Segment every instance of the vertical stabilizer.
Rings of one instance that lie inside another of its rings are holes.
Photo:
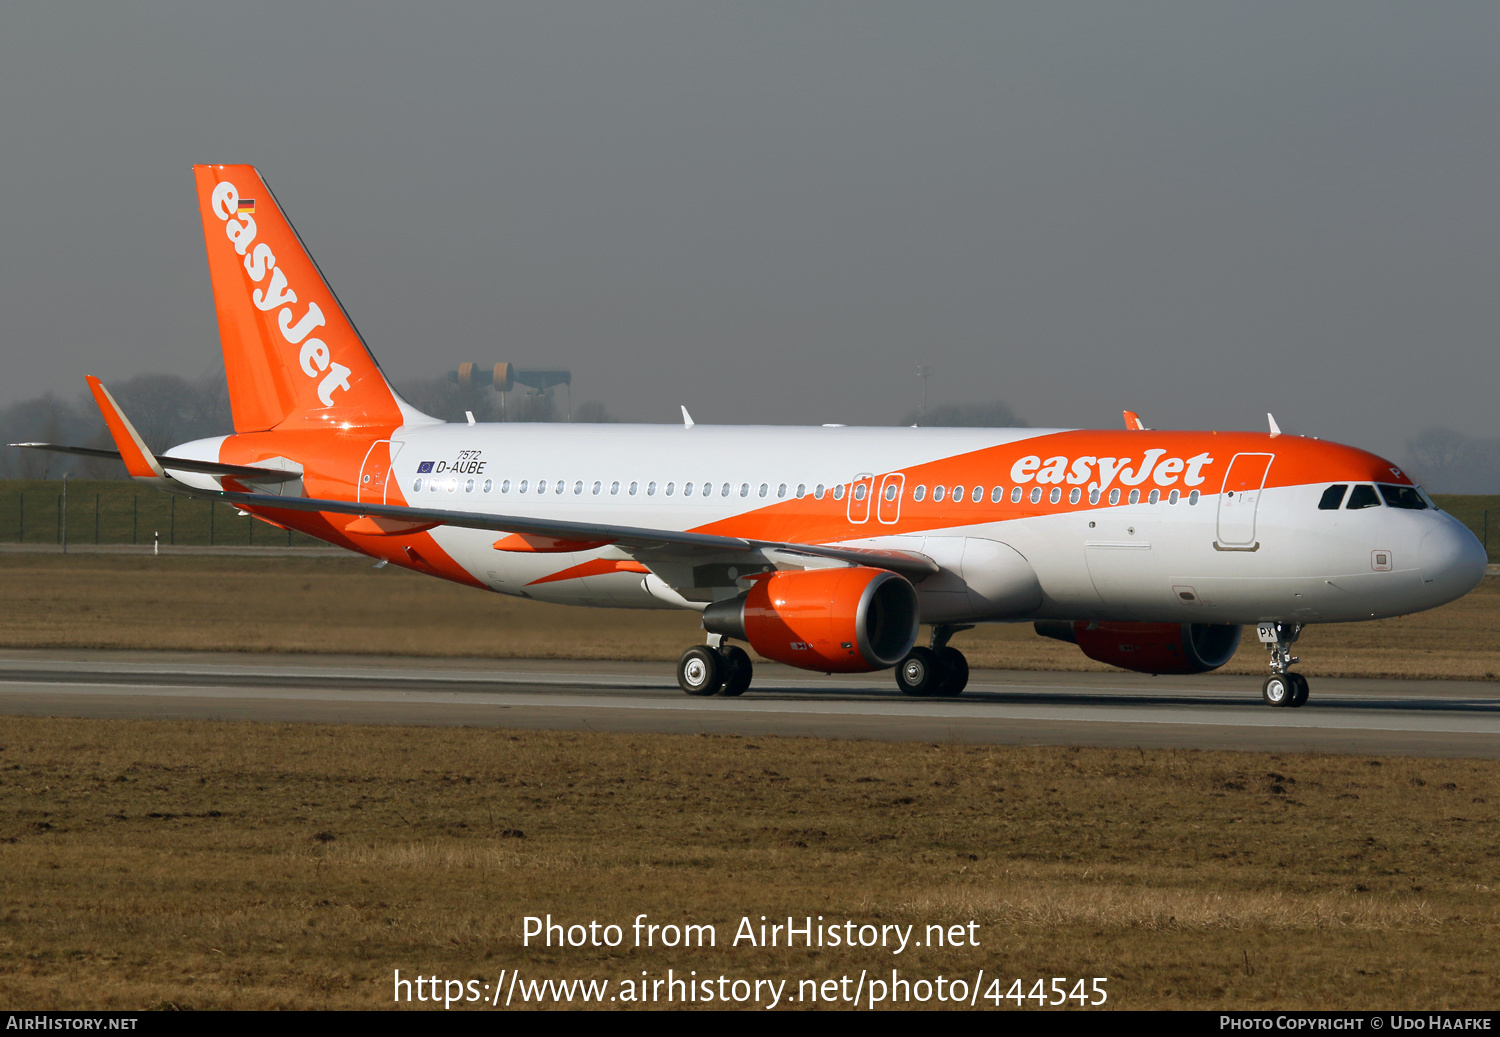
[[[258,172],[249,165],[195,165],[194,170],[235,429],[241,433],[280,427],[392,426],[425,418],[403,403],[391,388],[343,308]]]

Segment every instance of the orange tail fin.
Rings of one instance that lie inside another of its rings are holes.
[[[391,426],[425,418],[398,398],[257,170],[247,165],[203,165],[194,169],[234,423],[237,432],[261,431],[275,427]]]

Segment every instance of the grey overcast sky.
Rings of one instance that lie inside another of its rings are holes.
[[[933,365],[932,402],[1007,401],[1031,424],[1117,427],[1127,406],[1158,427],[1262,428],[1269,409],[1284,427],[1394,453],[1427,424],[1500,437],[1496,399],[1500,300],[1500,3],[644,3],[9,3],[0,9],[0,286],[4,365],[0,405],[48,391],[74,396],[87,372],[115,380],[150,371],[199,376],[217,365],[217,339],[190,164],[249,161],[262,170],[387,371],[397,378],[445,372],[462,360],[572,367],[575,401],[595,398],[632,420],[673,421],[682,402],[703,422],[892,423],[918,402],[917,360]]]

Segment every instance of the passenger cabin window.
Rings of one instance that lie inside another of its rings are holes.
[[[1337,484],[1328,487],[1323,493],[1318,506],[1319,510],[1339,510],[1345,494],[1348,488],[1348,484]]]
[[[1416,487],[1385,484],[1379,484],[1378,489],[1388,507],[1412,510],[1426,510],[1429,506]]]
[[[1369,485],[1356,485],[1349,495],[1345,510],[1357,510],[1380,506],[1380,500],[1373,486]]]

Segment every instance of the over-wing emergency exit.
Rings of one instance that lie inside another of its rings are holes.
[[[918,697],[961,693],[969,667],[950,637],[976,623],[1028,621],[1104,663],[1152,674],[1204,673],[1229,661],[1248,626],[1268,648],[1271,673],[1261,689],[1269,705],[1299,707],[1309,696],[1291,647],[1306,624],[1387,617],[1435,607],[1466,594],[1484,576],[1485,554],[1477,539],[1390,462],[1360,449],[1279,433],[1148,430],[1132,413],[1124,430],[738,427],[679,425],[448,424],[418,412],[395,393],[258,172],[248,165],[194,167],[234,422],[234,434],[187,443],[154,457],[99,380],[89,382],[130,475],[170,492],[226,501],[261,519],[420,572],[496,592],[582,606],[691,609],[701,614],[707,642],[684,651],[677,678],[689,695],[741,695],[752,683],[750,648],[765,658],[820,672],[893,670],[901,691]],[[917,644],[920,624],[931,625],[929,644]]]

